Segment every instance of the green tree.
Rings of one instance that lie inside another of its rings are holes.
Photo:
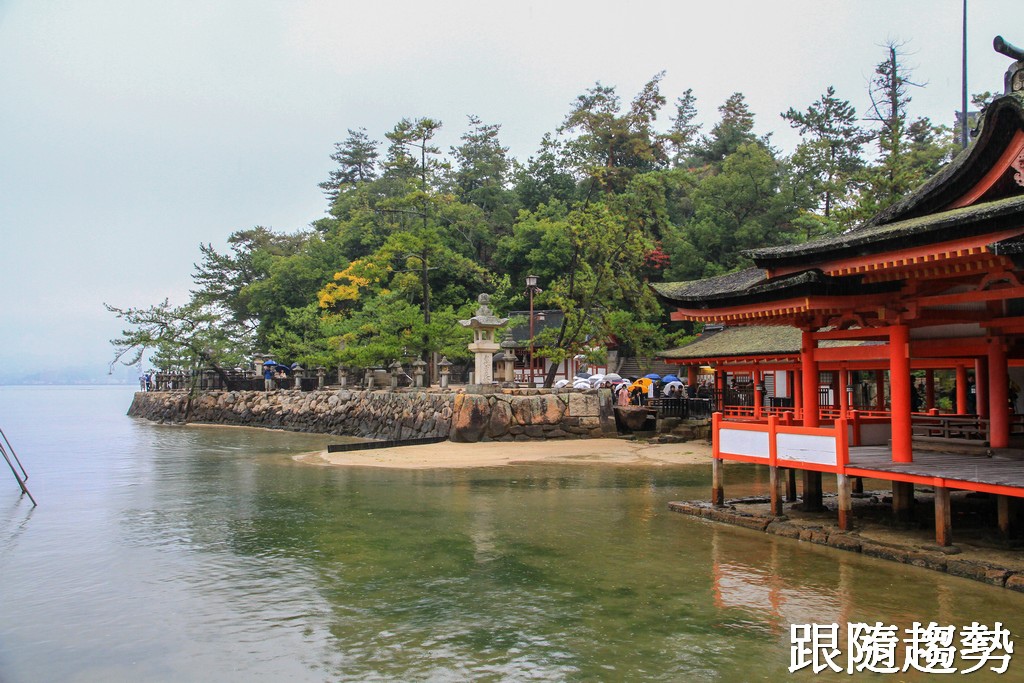
[[[924,86],[912,81],[911,71],[902,61],[901,45],[891,41],[886,47],[887,58],[876,66],[869,93],[871,104],[867,118],[878,126],[876,136],[879,154],[878,161],[869,168],[866,176],[867,184],[860,208],[861,216],[872,215],[898,201],[922,180],[922,176],[913,169],[910,162],[907,106],[911,103],[910,88]]]
[[[225,377],[224,369],[239,365],[251,349],[250,338],[241,327],[225,324],[220,314],[212,307],[193,300],[182,306],[172,306],[166,298],[162,303],[145,308],[122,308],[104,304],[106,309],[127,325],[118,338],[111,340],[115,353],[111,366],[119,362],[128,365],[135,365],[141,362],[147,354],[151,354],[150,361],[162,370],[192,372],[195,379],[201,369],[212,368]]]
[[[302,233],[289,235],[275,232],[261,226],[234,232],[228,237],[229,253],[220,253],[210,244],[200,244],[201,261],[194,265],[192,298],[200,305],[211,306],[229,318],[231,324],[238,325],[251,332],[257,331],[260,323],[260,312],[252,306],[253,288],[271,276],[270,268],[275,259],[296,255],[304,245],[308,236]]]
[[[724,160],[721,172],[704,178],[693,190],[694,216],[665,238],[665,247],[672,259],[666,279],[687,280],[714,276],[749,265],[743,250],[786,243],[794,240],[796,210],[787,196],[779,192],[781,177],[780,164],[761,143],[745,143]]]
[[[663,167],[667,160],[662,137],[655,132],[653,127],[659,111],[666,101],[660,92],[660,81],[664,75],[662,71],[653,77],[634,98],[626,111],[621,111],[621,102],[613,87],[603,86],[599,83],[578,98],[558,131],[574,135],[566,144],[567,151],[581,179],[589,178],[591,182],[590,190],[599,189],[606,193],[621,191],[634,174]]]
[[[848,101],[837,98],[833,87],[829,86],[820,99],[801,112],[791,108],[780,116],[798,130],[802,138],[790,160],[794,173],[793,185],[803,190],[802,196],[794,197],[795,202],[820,217],[824,232],[833,232],[844,226],[837,220],[836,212],[852,204],[856,187],[855,179],[864,166],[863,147],[871,138],[858,124],[855,108]],[[806,238],[816,236],[808,232]]]
[[[514,192],[520,206],[528,211],[534,211],[542,205],[557,202],[569,203],[576,197],[577,191],[576,179],[567,164],[567,156],[562,142],[547,132],[543,138],[536,156],[530,157],[524,165],[514,164]]]
[[[694,159],[699,164],[720,164],[730,155],[737,151],[742,145],[757,142],[759,138],[753,133],[754,116],[746,102],[743,94],[736,91],[718,109],[721,118],[712,129],[709,136],[703,136],[694,146]]]
[[[562,311],[562,324],[538,333],[534,341],[538,355],[548,359],[553,366],[545,378],[545,386],[551,386],[559,364],[572,356],[583,355],[598,362],[600,343],[614,333],[610,312],[622,308],[643,311],[650,311],[654,302],[640,277],[646,253],[651,245],[639,227],[632,225],[602,202],[593,202],[587,206],[567,211],[563,205],[542,206],[535,212],[522,212],[511,236],[503,240],[501,252],[509,265],[517,270],[511,281],[521,281],[527,270],[539,276],[547,286],[535,303]]]
[[[375,179],[377,175],[378,141],[371,140],[364,127],[356,130],[348,129],[348,136],[343,142],[335,143],[335,151],[330,158],[337,163],[338,167],[330,172],[328,180],[319,184],[332,205],[340,194],[350,190],[360,184]]]
[[[699,133],[701,125],[695,121],[697,115],[696,98],[691,89],[687,89],[681,98],[677,98],[675,116],[671,117],[672,125],[668,133],[665,137],[668,145],[671,150],[672,165],[677,168],[689,165]]]

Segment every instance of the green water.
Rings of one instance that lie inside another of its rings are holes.
[[[1002,621],[1018,639],[1024,631],[1024,596],[937,573],[692,519],[666,510],[667,501],[708,496],[707,466],[654,469],[560,466],[411,471],[324,468],[297,464],[291,456],[337,442],[338,438],[244,429],[160,426],[124,417],[131,393],[113,389],[0,388],[0,420],[32,475],[29,484],[41,506],[32,511],[5,474],[0,485],[0,682],[19,681],[655,680],[690,681],[851,680],[860,676],[790,674],[790,623],[880,622],[907,627],[915,620],[955,624]],[[761,489],[763,473],[743,467],[730,469],[730,494]],[[1013,662],[1003,680],[1021,680],[1024,663]],[[929,680],[937,676],[908,673],[876,680]]]

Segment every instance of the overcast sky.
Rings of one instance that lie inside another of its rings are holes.
[[[258,225],[295,232],[324,214],[327,205],[317,185],[333,168],[329,156],[348,128],[364,127],[378,141],[401,117],[433,117],[445,122],[440,141],[447,149],[464,131],[468,113],[502,126],[502,140],[521,161],[534,153],[543,134],[557,128],[574,98],[596,82],[615,86],[627,102],[656,72],[667,70],[661,90],[671,102],[687,88],[693,88],[705,130],[717,120],[717,108],[732,92],[742,91],[755,114],[758,133],[775,131],[775,144],[790,152],[796,140],[778,116],[789,107],[805,108],[831,84],[863,114],[868,80],[890,39],[903,42],[916,78],[928,86],[915,92],[910,114],[950,124],[961,99],[961,0],[777,0],[702,2],[587,2],[337,1],[0,0],[0,289],[5,295],[0,324],[0,364],[35,369],[87,364],[103,367],[111,355],[108,340],[121,329],[101,305],[142,306],[160,301],[185,302],[200,241],[222,246],[230,232]],[[999,91],[1009,59],[991,51],[996,34],[1024,46],[1024,0],[970,0],[968,24],[969,91]]]

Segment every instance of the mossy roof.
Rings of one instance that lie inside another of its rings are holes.
[[[737,327],[726,327],[720,330],[703,334],[689,344],[658,353],[656,356],[668,360],[693,360],[747,356],[797,356],[801,352],[802,334],[800,329],[789,326],[739,326]],[[828,340],[818,343],[821,348],[841,346],[857,346],[874,342],[851,340]]]
[[[801,244],[765,248],[746,252],[761,268],[806,261],[808,257],[833,258],[882,252],[898,247],[908,247],[989,232],[1020,224],[1024,203],[1024,194],[890,223],[867,226],[835,236]]]
[[[719,277],[687,282],[652,283],[651,288],[662,301],[670,305],[692,308],[722,307],[740,303],[748,304],[779,300],[783,298],[819,295],[841,296],[846,295],[862,295],[899,289],[899,282],[864,283],[862,275],[832,276],[823,274],[820,270],[812,269],[773,278],[767,278],[763,269],[754,267]]]

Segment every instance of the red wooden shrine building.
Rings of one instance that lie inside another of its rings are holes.
[[[892,481],[894,512],[906,517],[913,506],[914,484],[935,490],[937,542],[950,544],[949,491],[956,489],[997,495],[1000,524],[1006,531],[1015,499],[1024,498],[1024,435],[1016,434],[1010,374],[1024,364],[1024,87],[1024,61],[1016,62],[1007,75],[1007,93],[990,104],[982,114],[979,131],[971,146],[916,192],[859,227],[833,237],[795,245],[749,251],[754,268],[708,280],[652,285],[660,298],[675,308],[672,319],[724,324],[730,327],[670,359],[687,365],[692,382],[698,365],[714,365],[719,389],[725,393],[725,375],[746,377],[754,389],[751,404],[717,412],[713,421],[713,502],[723,503],[721,462],[726,459],[770,466],[772,510],[782,513],[781,469],[804,471],[804,505],[821,506],[821,473],[837,475],[840,526],[851,527],[851,482],[862,477]],[[956,392],[942,413],[936,408],[935,373],[955,377]],[[913,372],[925,385],[914,387]]]

